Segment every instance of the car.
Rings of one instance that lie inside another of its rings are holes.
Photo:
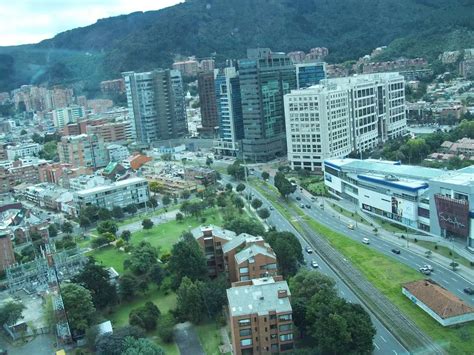
[[[306,207],[304,206],[306,205],[302,204],[299,206],[303,209]]]
[[[391,250],[392,252],[396,254],[400,254],[401,253],[400,249],[395,249],[395,248]]]
[[[363,238],[362,241],[362,243],[367,244],[367,245],[370,244],[370,240],[367,238]]]
[[[426,275],[430,275],[431,273],[431,272],[428,268],[424,267],[420,267],[422,268],[419,268],[419,271],[424,274]]]
[[[312,254],[313,252],[313,251],[308,245],[307,247],[306,245],[305,250],[308,254]]]
[[[317,200],[316,199],[313,195],[311,198],[311,199],[313,202]]]
[[[470,295],[474,295],[474,289],[470,288],[471,287],[467,287],[463,290],[466,294]]]
[[[318,268],[319,267],[318,263],[314,260],[311,262],[311,266],[314,268]]]
[[[302,200],[301,199],[301,197],[297,196],[296,199],[298,201]]]
[[[274,210],[274,207],[272,206],[270,206],[270,210]]]
[[[353,230],[354,230],[354,225],[352,224],[348,224],[347,227],[348,229]]]
[[[422,266],[424,267],[422,268],[425,268],[429,270],[431,272],[435,271],[434,270],[432,266],[428,264],[426,264]]]
[[[305,206],[307,209],[311,209],[311,205],[310,204],[306,204]]]

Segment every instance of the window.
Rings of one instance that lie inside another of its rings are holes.
[[[280,335],[280,341],[286,341],[293,340],[293,334],[291,333],[287,334],[284,334]]]
[[[292,319],[292,315],[290,314],[284,314],[286,315],[281,315],[278,317],[279,321],[288,321]]]
[[[288,331],[292,329],[292,325],[291,323],[289,324],[284,324],[279,326],[279,330],[280,332],[284,331]]]
[[[250,338],[246,338],[248,339],[242,339],[240,342],[242,347],[243,346],[251,346],[252,344],[252,339]]]
[[[251,332],[251,328],[247,328],[245,329],[241,329],[239,333],[241,337],[244,336],[251,336],[252,330]]]
[[[241,327],[245,326],[249,326],[251,324],[251,320],[249,318],[247,319],[241,319],[237,322],[239,322],[239,326]]]
[[[239,269],[239,273],[244,274],[248,273],[249,271],[248,267],[244,267]]]

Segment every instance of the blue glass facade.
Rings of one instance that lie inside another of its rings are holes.
[[[297,75],[298,89],[306,88],[315,85],[319,84],[320,81],[326,78],[325,63],[321,62],[322,63],[316,63],[297,65],[296,69]]]

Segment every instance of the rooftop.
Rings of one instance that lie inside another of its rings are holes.
[[[229,241],[233,240],[236,236],[235,232],[228,230],[222,228],[217,226],[211,225],[207,226],[201,226],[194,228],[191,232],[196,240],[202,237],[206,231],[212,231],[212,235]]]
[[[147,182],[147,180],[142,178],[134,177],[128,179],[115,182],[107,185],[101,186],[97,186],[92,188],[79,191],[76,191],[77,195],[81,196],[90,194],[103,192],[105,191],[112,190],[125,186],[133,185],[142,182]]]
[[[270,252],[265,248],[261,246],[254,244],[252,244],[235,255],[235,259],[238,264],[240,264],[245,261],[252,258],[256,255],[260,254],[269,257],[276,258],[275,254],[274,254]]]
[[[417,281],[409,282],[403,285],[403,287],[419,300],[423,303],[439,316],[444,319],[471,313],[474,313],[474,309],[450,292],[433,281],[431,280],[419,280]]]
[[[249,234],[243,233],[227,243],[223,246],[223,252],[226,253],[233,249],[238,247],[244,243],[255,243],[263,240],[264,239],[260,236],[254,236]]]
[[[250,285],[233,287],[227,290],[227,295],[230,313],[232,317],[247,315],[256,313],[259,315],[265,315],[272,311],[279,313],[286,313],[292,311],[289,297],[290,291],[286,281],[280,281],[276,282],[271,276],[266,278],[256,279],[252,280],[252,284]],[[279,291],[286,291],[288,296],[279,298]]]

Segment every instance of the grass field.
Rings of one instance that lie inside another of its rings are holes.
[[[437,245],[437,249],[435,249],[436,243],[427,241],[423,241],[417,240],[417,244],[436,253],[446,257],[449,258],[454,258],[455,262],[456,262],[470,268],[470,269],[474,269],[474,268],[469,261],[450,249],[450,248],[443,246]]]
[[[370,226],[370,223],[368,222],[356,213],[355,212],[351,212],[345,209],[334,204],[331,204],[331,205],[337,213],[341,214],[346,217],[356,220],[358,223],[362,223],[368,226]]]
[[[106,246],[92,251],[87,253],[88,256],[92,256],[101,264],[106,267],[112,267],[120,274],[124,272],[123,263],[128,257],[126,253],[117,249],[113,246]]]
[[[221,335],[218,326],[216,322],[207,322],[194,327],[197,333],[204,351],[208,355],[220,355],[219,345],[221,344]]]

